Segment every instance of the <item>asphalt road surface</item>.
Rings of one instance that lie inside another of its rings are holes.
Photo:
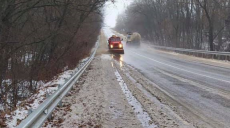
[[[149,45],[142,42],[141,48],[125,47],[125,37],[122,35],[107,28],[104,28],[99,39],[100,44],[95,57],[91,64],[79,81],[73,88],[73,89],[63,100],[63,107],[58,107],[53,114],[53,119],[45,123],[44,127],[59,127],[63,128],[74,127],[85,128],[89,127],[102,128],[157,128],[226,128],[230,128],[230,63],[221,61],[211,60],[194,57],[175,53],[156,50]],[[107,43],[108,38],[115,34],[124,38],[124,42],[125,55],[109,53]]]
[[[129,65],[130,65],[136,69],[158,86],[169,96],[181,107],[179,111],[188,111],[186,112],[180,112],[183,117],[187,120],[192,121],[196,120],[198,127],[200,124],[199,120],[205,123],[204,127],[230,127],[230,65],[226,62],[215,61],[213,60],[201,59],[194,57],[172,53],[155,50],[155,49],[148,45],[143,44],[140,48],[135,48],[125,47],[125,53],[122,57],[124,62]],[[193,117],[195,119],[188,119]]]

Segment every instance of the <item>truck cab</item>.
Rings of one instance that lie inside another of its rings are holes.
[[[108,41],[108,47],[110,52],[124,54],[123,44],[122,43],[122,39],[119,37],[111,37]]]
[[[135,32],[134,33],[128,32],[127,35],[127,39],[126,46],[127,46],[134,47],[132,46],[136,47],[140,47],[141,35],[139,33]]]

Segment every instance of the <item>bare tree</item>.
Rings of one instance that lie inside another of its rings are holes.
[[[0,3],[0,68],[0,105],[4,105],[4,110],[11,109],[17,106],[18,101],[26,98],[37,91],[37,82],[41,80],[44,81],[50,80],[54,76],[63,71],[66,66],[70,69],[74,68],[80,60],[89,54],[97,39],[102,23],[102,14],[101,9],[106,1],[107,0],[37,0],[1,0]]]
[[[221,0],[172,0],[168,1],[162,0],[135,0],[133,4],[127,9],[125,14],[120,15],[118,18],[119,22],[117,22],[116,29],[119,31],[128,31],[138,31],[145,39],[150,41],[157,45],[161,45],[173,47],[180,47],[185,48],[200,49],[219,50],[226,51],[226,42],[225,37],[228,37],[225,24],[226,23],[229,11],[229,0],[225,1]]]

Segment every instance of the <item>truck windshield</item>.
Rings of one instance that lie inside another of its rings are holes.
[[[117,42],[121,41],[119,37],[115,37],[117,38],[112,38],[111,41],[116,42]]]

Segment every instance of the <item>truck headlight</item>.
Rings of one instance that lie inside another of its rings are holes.
[[[113,48],[113,45],[110,45],[110,48]]]
[[[119,44],[119,48],[122,48],[124,46],[121,44]]]

